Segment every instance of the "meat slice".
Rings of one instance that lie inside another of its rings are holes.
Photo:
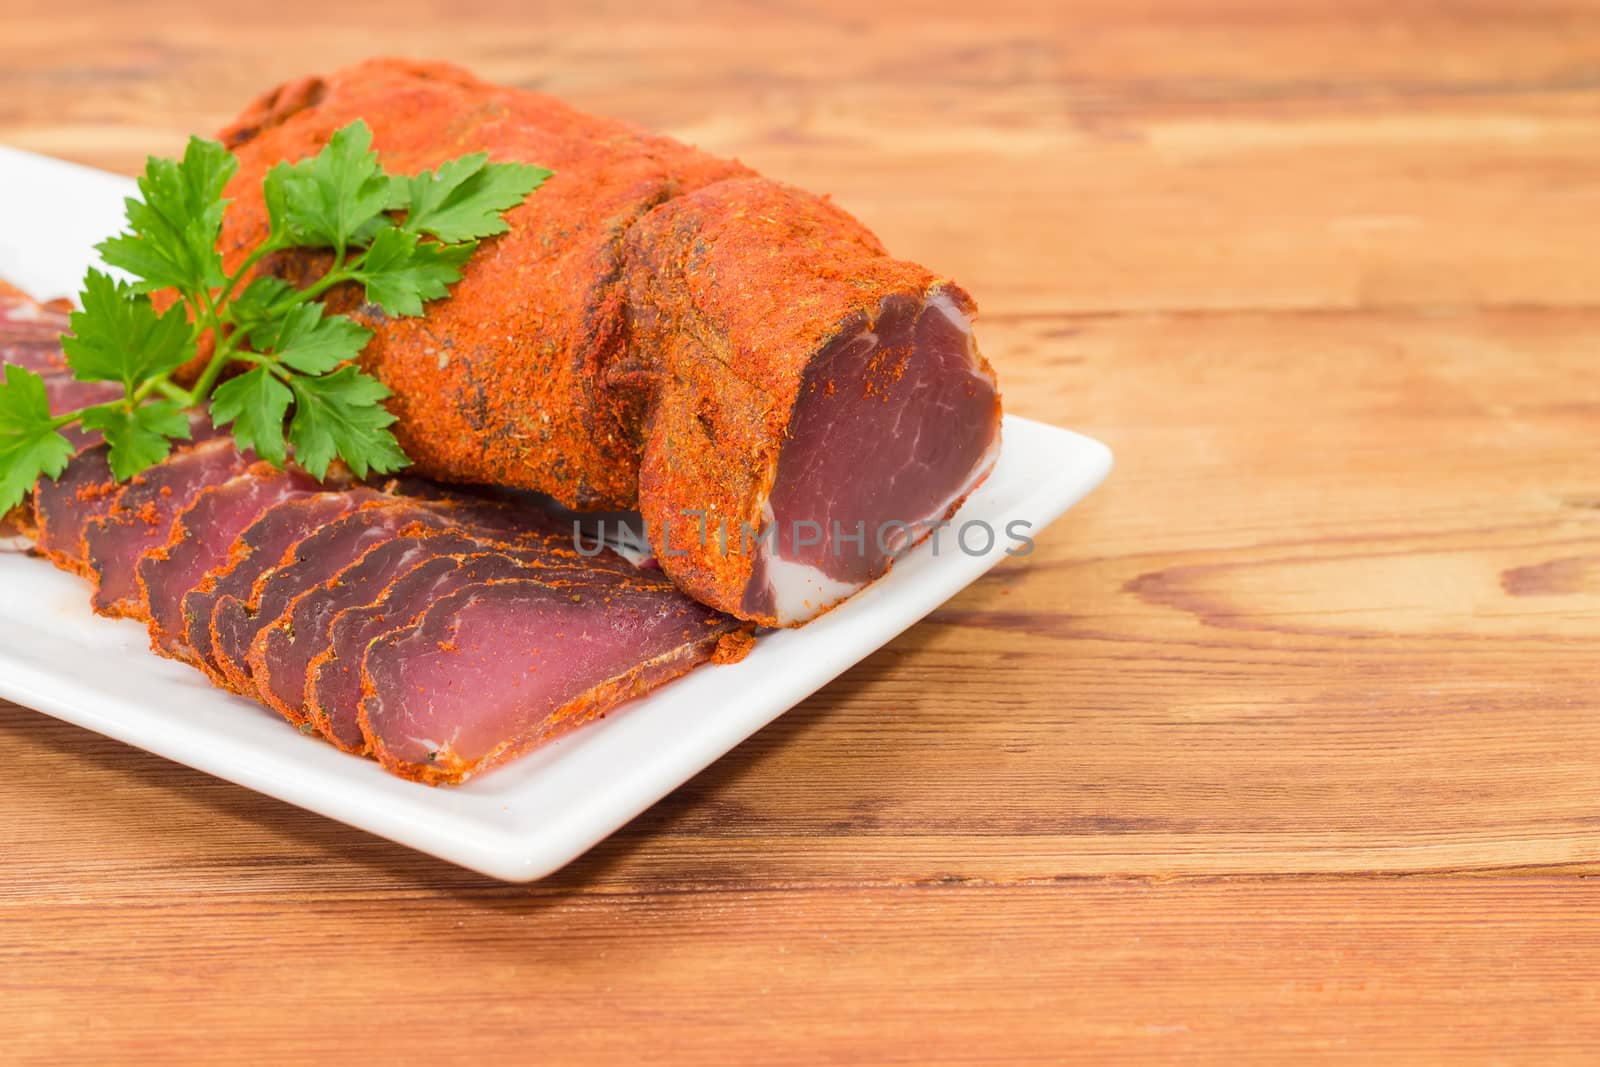
[[[116,383],[78,381],[67,365],[60,339],[69,322],[66,308],[61,304],[41,305],[11,286],[0,289],[0,364],[13,364],[39,373],[43,379],[51,411],[56,414],[110,401],[123,395],[123,387]],[[79,448],[101,441],[100,433],[71,428],[62,433]]]
[[[44,374],[65,371],[66,367],[65,358],[57,334],[45,336],[7,336],[4,329],[0,327],[0,364],[12,364]]]
[[[218,598],[212,614],[212,655],[229,688],[244,695],[259,695],[247,659],[258,634],[281,617],[297,596],[331,578],[360,558],[367,550],[398,535],[447,525],[446,521],[431,511],[408,502],[370,504],[340,517],[296,544],[279,565],[259,577],[248,598],[230,596]]]
[[[268,463],[256,463],[229,481],[204,489],[174,521],[167,543],[146,553],[136,566],[137,578],[148,612],[152,649],[163,655],[195,662],[197,654],[184,643],[182,600],[214,568],[224,564],[236,537],[267,509],[291,499],[311,495],[320,488],[318,481],[299,469],[281,470]]]
[[[503,549],[516,555],[526,567],[541,567],[551,574],[564,567],[582,576],[633,574],[633,567],[608,551],[585,561],[570,544],[570,536],[544,517],[503,508],[488,510],[472,507],[446,510],[442,513],[457,527],[447,531],[431,530],[377,544],[354,564],[322,584],[299,595],[284,615],[257,635],[247,661],[260,698],[298,725],[311,717],[307,697],[309,663],[327,649],[332,621],[340,612],[372,603],[391,583],[428,559]]]
[[[319,529],[356,508],[380,498],[380,494],[362,490],[319,493],[289,500],[268,509],[233,541],[228,557],[183,597],[184,643],[193,655],[192,662],[221,686],[226,681],[212,651],[211,622],[216,603],[225,597],[247,601],[257,579],[280,563],[293,547]]]
[[[84,532],[88,525],[111,510],[122,487],[114,478],[108,464],[109,448],[101,443],[78,450],[59,479],[40,478],[31,493],[36,547],[60,568],[89,577],[83,542]],[[190,418],[191,440],[177,443],[173,447],[179,452],[220,435],[207,417],[197,414]]]
[[[80,381],[67,369],[46,370],[42,375],[52,414],[58,414],[119,399],[125,394],[121,384],[102,381]]]
[[[62,302],[40,304],[18,289],[0,280],[0,364],[11,364],[42,372],[63,369],[66,365],[59,337],[69,328],[68,307]]]
[[[426,529],[414,534],[394,537],[369,549],[360,559],[331,578],[297,596],[281,616],[256,635],[247,659],[258,697],[297,726],[309,719],[305,700],[307,671],[310,661],[325,648],[332,619],[344,609],[370,604],[390,583],[428,558],[484,550],[486,546],[455,530]]]
[[[102,444],[77,452],[58,479],[40,478],[31,493],[36,547],[59,568],[87,576],[83,544],[84,531],[88,524],[106,514],[113,506],[120,487],[112,475],[108,463],[108,447]]]
[[[394,392],[395,432],[422,476],[535,490],[579,510],[638,510],[661,567],[688,593],[722,610],[768,625],[801,624],[884,572],[899,552],[922,539],[986,477],[998,453],[1001,407],[996,382],[973,337],[974,302],[960,287],[917,264],[894,259],[867,228],[829,200],[759,176],[739,164],[529,92],[491,85],[444,64],[375,60],[263,95],[221,135],[241,160],[220,245],[229,265],[239,264],[271,228],[260,180],[273,165],[315,153],[339,127],[361,117],[386,165],[402,173],[433,167],[467,150],[549,166],[555,176],[505,216],[509,228],[464,266],[462,280],[421,319],[382,317],[348,291],[332,298],[375,331],[361,362]],[[308,281],[326,267],[319,252],[274,256],[270,269],[293,282]]]
[[[667,581],[642,575],[632,583],[587,596],[568,586],[523,579],[464,587],[438,600],[412,625],[373,640],[365,655],[360,722],[373,754],[393,773],[432,784],[454,783],[586,721],[713,658],[720,641],[741,629],[738,623],[682,596]]]
[[[231,441],[216,439],[180,453],[134,477],[121,489],[110,512],[88,524],[83,535],[87,566],[97,584],[92,601],[95,611],[109,615],[148,618],[135,570],[144,553],[166,542],[174,519],[203,489],[226,481],[243,471],[250,461],[233,447]]]
[[[389,631],[413,624],[433,602],[466,585],[530,576],[527,559],[504,551],[463,556],[443,556],[425,561],[396,579],[370,604],[340,612],[330,623],[327,646],[309,663],[306,700],[311,722],[322,735],[347,752],[366,752],[367,745],[359,723],[359,707],[362,695],[361,665],[368,643]]]
[[[123,388],[118,384],[101,381],[86,382],[76,379],[68,370],[45,371],[42,375],[51,412],[57,415],[119,399],[125,394]],[[74,426],[61,430],[62,434],[78,449],[86,448],[103,441],[103,436],[98,430],[90,431]]]

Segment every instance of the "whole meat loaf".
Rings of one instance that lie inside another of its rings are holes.
[[[241,159],[221,244],[234,267],[268,232],[260,179],[274,163],[313,155],[337,129],[362,118],[390,172],[418,172],[470,152],[549,167],[555,176],[508,215],[509,232],[483,243],[448,300],[433,302],[423,318],[390,320],[349,291],[330,298],[377,331],[363,363],[393,390],[399,439],[421,474],[444,480],[539,490],[576,509],[639,509],[662,568],[678,586],[713,607],[764,624],[800,624],[863,586],[958,506],[989,471],[998,453],[1000,406],[994,378],[970,332],[974,303],[963,290],[917,265],[892,259],[867,228],[828,201],[623,122],[582,114],[547,96],[491,85],[444,64],[375,60],[329,75],[286,84],[252,103],[220,136]],[[326,260],[313,252],[265,260],[261,268],[297,282],[314,277]]]

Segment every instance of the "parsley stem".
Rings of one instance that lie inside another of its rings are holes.
[[[231,339],[225,340],[219,323],[214,329],[215,349],[200,376],[192,386],[187,396],[187,406],[194,406],[208,398],[226,364],[231,362],[235,351]]]
[[[216,298],[216,306],[222,306],[227,304],[240,282],[248,276],[255,265],[269,254],[279,250],[279,235],[274,234],[270,236],[248,255],[239,268],[227,282]]]
[[[347,262],[345,253],[341,251],[328,271],[312,285],[299,292],[300,302],[315,299],[334,286],[346,281],[351,281],[358,277],[361,264],[365,257],[365,249]]]

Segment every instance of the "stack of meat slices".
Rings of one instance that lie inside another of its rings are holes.
[[[377,487],[336,479],[320,483],[304,472],[259,462],[197,419],[193,437],[164,462],[119,485],[110,477],[105,445],[86,439],[60,479],[40,479],[31,496],[30,532],[41,555],[93,582],[95,611],[144,621],[156,652],[199,667],[219,685],[259,700],[307,733],[318,734],[347,751],[371,755],[396,774],[432,784],[456,783],[705,662],[735,658],[749,647],[748,626],[686,597],[658,572],[640,570],[608,550],[592,556],[577,551],[571,532],[540,511],[401,479]],[[29,343],[34,366],[60,366],[60,353]],[[58,335],[64,324],[53,310],[34,306],[35,319]]]

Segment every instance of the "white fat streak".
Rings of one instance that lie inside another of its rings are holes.
[[[774,615],[779,625],[786,626],[809,619],[826,607],[853,594],[863,585],[842,582],[832,578],[811,565],[783,558],[773,553],[769,546],[774,542],[763,541],[762,553],[774,606]],[[776,518],[769,500],[763,502],[760,529],[764,533],[771,528]]]
[[[769,555],[766,561],[766,571],[773,597],[774,613],[778,623],[785,626],[810,619],[824,608],[858,592],[864,585],[838,581],[809,565]]]
[[[924,305],[945,315],[963,334],[966,339],[966,353],[973,369],[977,370],[979,363],[979,357],[973,334],[971,317],[957,305],[947,289],[941,287],[934,290]]]

